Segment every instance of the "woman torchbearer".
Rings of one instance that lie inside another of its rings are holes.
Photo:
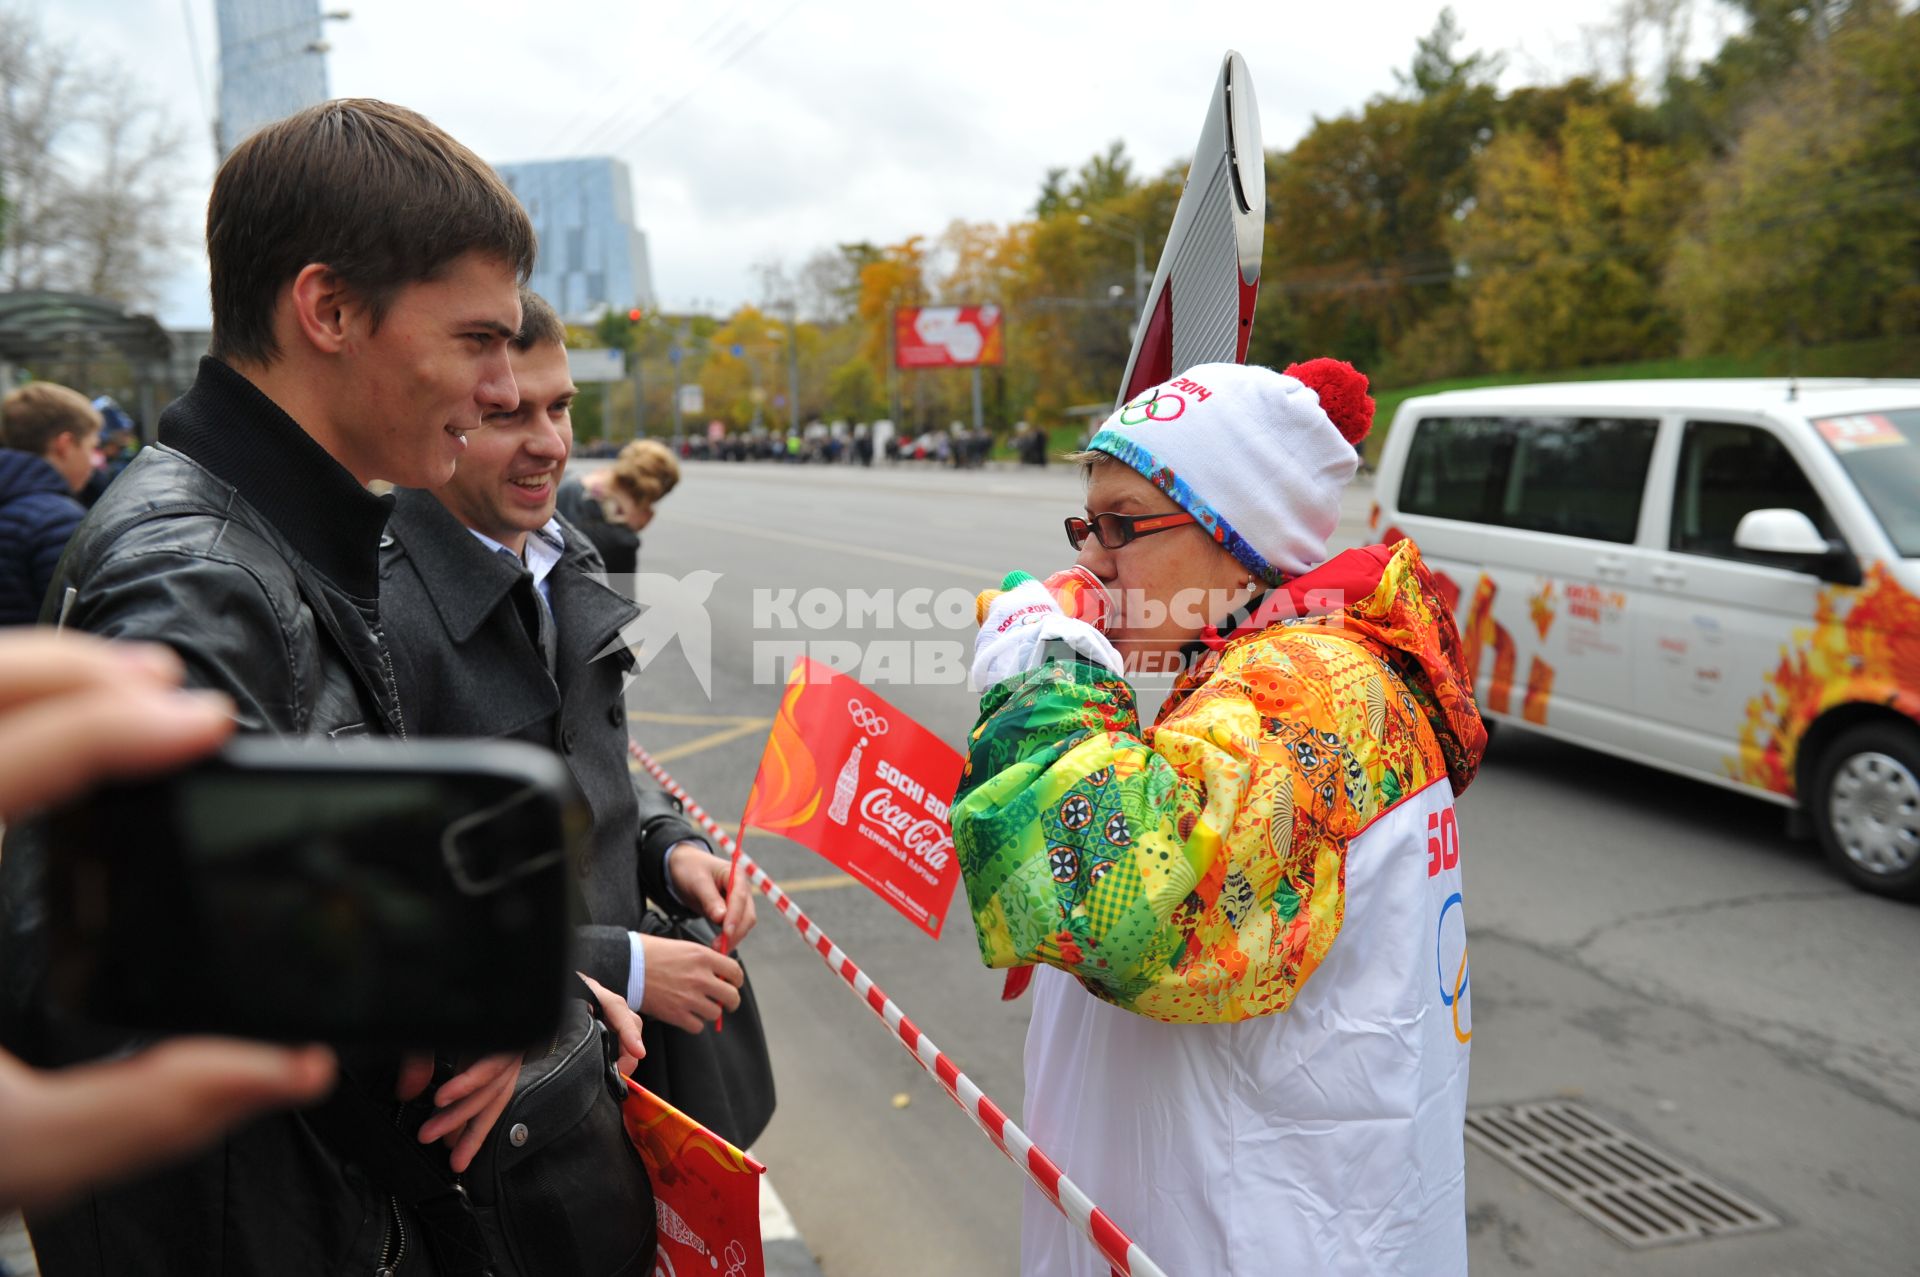
[[[1066,614],[1038,581],[1007,591],[988,610],[976,650],[974,685],[984,694],[952,820],[982,954],[990,967],[1039,966],[1026,1057],[1026,1131],[1170,1274],[1452,1274],[1466,1271],[1462,1130],[1471,1021],[1456,799],[1474,775],[1485,739],[1449,610],[1411,542],[1326,553],[1373,409],[1364,378],[1347,365],[1320,359],[1287,371],[1205,364],[1129,400],[1089,442],[1085,517],[1067,520],[1070,542],[1119,604],[1106,634]],[[1022,1239],[1024,1272],[1104,1277],[1108,1265],[1031,1187]],[[1178,677],[1154,724],[1140,723],[1126,674],[1174,669]]]

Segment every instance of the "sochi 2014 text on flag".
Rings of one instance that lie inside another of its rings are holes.
[[[964,760],[949,745],[858,682],[812,660],[801,660],[790,674],[741,824],[788,837],[826,857],[872,889],[931,936],[938,937],[959,876],[948,812]]]

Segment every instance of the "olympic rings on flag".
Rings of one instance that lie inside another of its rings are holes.
[[[890,726],[889,721],[858,700],[850,700],[847,705],[854,724],[872,737],[878,737],[887,734]]]

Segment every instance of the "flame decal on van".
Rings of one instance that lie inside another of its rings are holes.
[[[1828,586],[1820,591],[1811,630],[1796,630],[1774,671],[1765,677],[1766,691],[1750,701],[1740,736],[1740,754],[1726,762],[1731,778],[1791,797],[1797,793],[1795,772],[1799,745],[1807,729],[1826,711],[1847,703],[1882,704],[1920,720],[1920,599],[1904,590],[1881,564],[1873,564],[1862,587]]]
[[[1465,666],[1474,680],[1476,696],[1494,713],[1510,713],[1517,665],[1517,650],[1511,633],[1493,617],[1492,610],[1498,587],[1488,574],[1480,575],[1465,618],[1460,625]],[[1554,667],[1536,654],[1530,660],[1521,711],[1524,720],[1545,726],[1554,675]],[[1483,686],[1480,681],[1481,656],[1489,646],[1495,655],[1491,677]]]

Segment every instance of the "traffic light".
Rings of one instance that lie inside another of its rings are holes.
[[[640,308],[636,307],[630,309],[627,313],[627,318],[630,323],[639,323],[643,317],[644,311]]]

